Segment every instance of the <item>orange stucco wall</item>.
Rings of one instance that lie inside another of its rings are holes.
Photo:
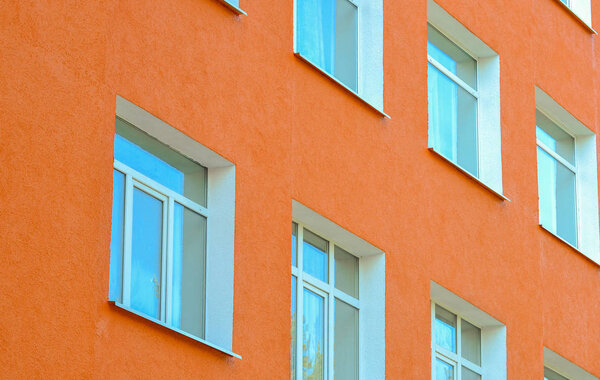
[[[439,0],[439,4],[500,55],[503,185],[510,202],[503,202],[427,150],[426,0],[384,1],[384,104],[391,119],[385,119],[293,55],[293,1],[240,0],[248,16],[238,17],[216,0],[168,0],[44,1],[6,0],[0,8],[0,378],[126,378],[285,379],[289,377],[291,199],[296,199],[386,252],[386,373],[388,379],[427,379],[430,375],[430,280],[439,283],[506,324],[508,379],[542,379],[544,345],[600,377],[600,267],[538,227],[534,85],[539,86],[596,133],[600,122],[600,46],[598,40],[554,0]],[[115,98],[118,93],[236,163],[235,281],[233,350],[244,357],[240,361],[111,306],[108,301]],[[593,1],[593,20],[600,20],[600,1]]]

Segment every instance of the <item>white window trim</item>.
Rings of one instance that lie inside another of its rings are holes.
[[[239,16],[243,15],[247,17],[247,13],[240,8],[239,5],[239,0],[220,0],[220,2]]]
[[[575,148],[575,165],[568,164],[568,168],[575,169],[576,177],[576,213],[577,235],[577,247],[567,242],[555,233],[547,230],[552,234],[572,247],[577,251],[582,253],[588,258],[600,265],[600,223],[598,213],[598,182],[596,144],[596,137],[594,133],[540,88],[536,86],[535,91],[536,110],[543,114],[565,132],[574,138]],[[544,144],[538,141],[536,145],[540,147],[557,159],[563,158],[548,151],[550,149],[544,149]]]
[[[456,82],[477,98],[477,142],[478,176],[472,176],[501,197],[507,199],[503,194],[501,140],[500,95],[500,64],[499,55],[433,0],[427,0],[427,22],[477,61],[477,87],[476,91],[464,83]],[[438,69],[443,65],[431,63]],[[465,171],[455,162],[448,160],[456,166]],[[429,144],[430,149],[434,148]]]
[[[563,357],[557,353],[546,347],[543,348],[544,362],[544,366],[563,376],[573,380],[599,380],[599,378],[593,375],[582,368]]]
[[[555,0],[558,4],[568,11],[578,22],[590,32],[594,34],[598,33],[592,28],[592,23],[591,0],[568,0],[570,4],[565,4],[560,0]]]
[[[435,378],[435,367],[436,349],[434,332],[435,314],[434,303],[459,316],[481,329],[481,343],[482,379],[489,380],[506,380],[507,376],[507,356],[506,333],[506,326],[501,322],[442,286],[432,281],[430,283],[430,294],[432,306],[431,311],[431,364],[432,378]]]
[[[385,255],[383,251],[297,201],[292,200],[292,218],[294,222],[301,224],[310,231],[324,238],[330,242],[330,246],[334,244],[359,258],[359,332],[358,336],[359,348],[359,380],[385,380]],[[297,292],[297,314],[302,304]],[[301,345],[296,348],[297,360],[301,355]],[[342,294],[346,299],[339,298],[345,302],[353,297]],[[297,291],[301,288],[300,282],[297,282]],[[334,360],[331,354],[327,360]],[[299,235],[297,242],[301,243]],[[334,377],[325,377],[330,380]],[[297,260],[301,259],[297,255]],[[333,268],[330,264],[329,269]]]
[[[334,76],[328,73],[297,50],[297,0],[294,0],[293,11],[293,49],[294,55],[317,70],[322,74],[335,82],[352,95],[385,118],[392,118],[384,112],[383,95],[383,79],[384,75],[383,66],[383,0],[347,0],[358,8],[357,25],[357,75],[358,79],[356,91],[348,87]]]
[[[207,178],[208,184],[207,207],[203,211],[207,216],[210,208],[210,216],[207,220],[205,303],[205,339],[193,338],[234,357],[241,358],[238,354],[232,353],[233,323],[234,257],[235,203],[235,167],[233,163],[131,102],[117,95],[116,104],[116,116],[121,118],[180,153],[207,168],[208,174]],[[161,185],[148,178],[144,179],[157,188],[162,189]],[[153,321],[176,331],[181,331],[160,321]],[[118,305],[132,312],[136,313],[125,305]],[[182,335],[194,337],[187,333]]]

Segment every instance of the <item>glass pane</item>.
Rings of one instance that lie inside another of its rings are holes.
[[[118,302],[122,302],[122,279],[123,247],[124,213],[125,189],[125,175],[117,170],[113,170],[113,193],[112,216],[111,242],[110,251],[110,273],[109,296],[109,300],[113,300]]]
[[[198,337],[204,338],[204,319],[206,244],[206,231],[207,225],[205,217],[194,212],[175,202],[173,226],[173,251],[172,300],[172,325]]]
[[[335,6],[336,4],[334,0],[296,0],[296,6],[297,18],[296,23],[297,31],[296,37],[297,51],[323,70],[333,75],[334,66],[335,36]]]
[[[551,150],[558,154],[570,163],[574,165],[575,163],[575,141],[573,137],[567,133],[538,110],[536,113],[536,120],[537,124],[536,133],[536,138],[539,140]]]
[[[162,224],[163,202],[134,187],[133,195],[132,240],[131,267],[131,287],[130,302],[132,308],[156,319],[160,319],[161,281]]]
[[[303,231],[303,270],[314,277],[326,282],[328,281],[328,241],[305,229]]]
[[[438,380],[454,380],[454,367],[450,364],[446,362],[436,358],[435,371],[435,379]]]
[[[191,200],[206,207],[207,181],[207,169],[191,160],[138,129],[123,119],[116,118],[116,132],[114,146],[116,159],[126,165],[176,192],[185,196]]]
[[[335,313],[334,336],[334,372],[335,378],[345,380],[358,379],[358,310],[351,306],[335,298]]]
[[[547,380],[569,380],[569,379],[546,367],[544,369],[544,379]]]
[[[538,146],[537,150],[538,164],[538,182],[540,223],[546,228],[559,236],[574,246],[577,246],[576,198],[576,175]]]
[[[352,90],[357,91],[357,72],[358,62],[357,57],[358,25],[358,9],[354,4],[347,0],[336,0],[335,38],[334,76],[338,79]]]
[[[296,358],[297,350],[297,314],[296,307],[297,281],[296,277],[292,276],[291,293],[291,379],[294,380],[296,379],[296,368],[297,356]]]
[[[481,375],[474,372],[467,368],[463,366],[462,368],[461,379],[464,380],[481,380]]]
[[[475,90],[477,89],[477,61],[433,27],[428,24],[428,55],[430,56],[451,72],[456,75],[472,88]]]
[[[339,247],[335,246],[334,256],[335,262],[335,287],[353,297],[358,298],[359,290],[359,286],[358,278],[359,274],[358,270],[359,261],[357,257],[352,255],[346,251]]]
[[[456,352],[456,335],[457,319],[456,315],[437,305],[435,307],[435,343],[440,346],[452,352]]]
[[[462,357],[477,365],[481,365],[481,329],[464,320],[461,320],[461,345]]]
[[[324,326],[324,298],[316,294],[309,290],[304,289],[303,294],[303,361],[303,378],[307,380],[320,380],[324,379],[324,365],[325,359],[324,355],[325,349]]]
[[[456,163],[476,177],[478,173],[477,122],[477,99],[438,70],[433,65],[429,64],[428,69],[428,101],[429,123],[429,145],[450,160]]]
[[[297,266],[297,241],[298,227],[296,223],[292,223],[292,266]]]

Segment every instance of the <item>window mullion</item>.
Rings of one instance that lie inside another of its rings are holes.
[[[173,296],[173,257],[174,235],[174,201],[172,197],[168,197],[167,216],[167,238],[166,261],[166,300],[165,304],[166,312],[166,323],[170,325],[172,324],[172,314],[171,312]]]
[[[575,174],[576,174],[576,167],[550,148],[540,140],[537,140],[537,144],[543,151],[547,153],[553,158],[557,160],[557,161],[568,169]]]
[[[297,236],[297,264],[298,272],[296,288],[296,303],[297,301],[296,310],[297,314],[296,321],[296,334],[297,332],[296,341],[296,379],[298,380],[302,379],[303,373],[303,367],[302,363],[303,353],[303,293],[304,286],[303,273],[303,224],[297,223],[298,227]]]
[[[327,315],[328,319],[327,327],[328,333],[328,342],[327,340],[328,356],[327,360],[328,364],[327,372],[329,380],[333,380],[334,356],[334,312],[335,314],[334,305],[335,300],[334,293],[335,282],[334,259],[334,244],[330,241],[328,245],[328,283],[329,287],[328,296],[328,311]]]
[[[166,302],[167,294],[166,296],[167,272],[167,262],[168,220],[168,214],[169,210],[168,205],[168,199],[162,202],[163,205],[162,210],[162,228],[161,235],[162,233],[161,244],[161,269],[160,292],[160,303],[161,307],[160,314],[160,320],[164,322],[166,321]]]
[[[457,375],[456,379],[461,380],[462,376],[462,341],[461,343],[462,335],[462,319],[458,314],[457,317],[457,329],[456,333],[457,335],[456,340],[457,362],[456,368],[457,370]]]
[[[128,307],[130,306],[131,286],[131,262],[132,244],[133,194],[133,180],[130,174],[126,173],[125,182],[125,199],[124,222],[124,246],[123,259],[122,282],[122,301],[124,305]]]

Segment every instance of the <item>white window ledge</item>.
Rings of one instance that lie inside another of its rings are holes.
[[[294,55],[317,70],[322,74],[336,83],[356,98],[361,101],[370,108],[375,111],[383,117],[390,119],[392,118],[382,110],[372,104],[361,96],[356,92],[348,87],[332,75],[328,73],[322,69],[308,58],[304,56],[297,51]]]
[[[582,26],[589,32],[593,34],[599,34],[592,28],[591,24],[589,24],[578,15],[570,8],[560,0],[555,0],[563,9],[567,10],[572,17]]]
[[[459,165],[446,157],[442,154],[436,151],[434,148],[431,147],[427,149],[438,157],[447,162],[476,183],[490,192],[497,197],[503,201],[509,201],[511,200],[501,193],[495,190],[483,182],[478,178],[470,173]]]
[[[587,255],[579,249],[567,241],[545,227],[541,224],[538,225],[541,229],[568,246],[570,248],[581,255],[588,260],[597,266],[600,266],[600,263],[594,260]]]
[[[113,301],[108,302],[130,313],[137,315],[154,323],[183,335],[191,339],[201,343],[235,358],[242,359],[240,355],[214,344],[190,334],[184,331],[168,325],[160,320],[155,319],[124,305],[121,303]]]
[[[242,15],[247,16],[247,13],[241,9],[237,6],[233,4],[226,0],[220,0],[220,2],[231,10],[238,15]]]

